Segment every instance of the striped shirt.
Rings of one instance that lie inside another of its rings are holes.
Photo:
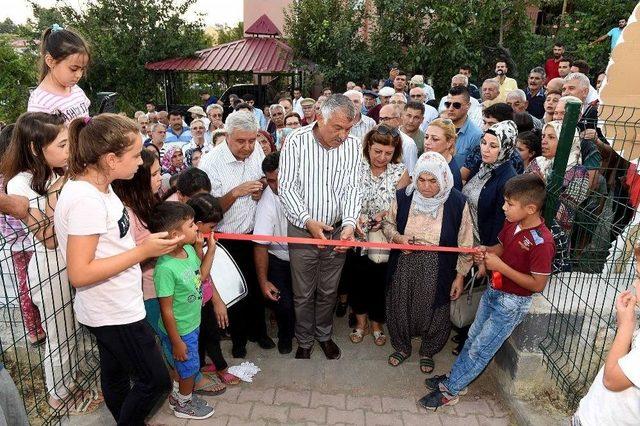
[[[371,118],[362,114],[360,119],[357,123],[353,125],[350,131],[350,136],[357,137],[361,142],[363,139],[367,132],[368,132],[376,126],[376,122]]]
[[[360,209],[360,196],[358,187],[362,157],[360,140],[350,135],[339,147],[330,149],[323,147],[313,136],[313,125],[298,128],[289,136],[281,154],[279,176],[279,193],[287,219],[294,225],[300,228],[305,228],[305,223],[311,219],[320,221],[331,226],[341,220],[344,226],[355,226]]]
[[[260,180],[263,176],[261,164],[264,158],[264,152],[258,143],[255,144],[253,153],[243,161],[238,161],[229,148],[227,143],[223,142],[202,157],[198,167],[206,173],[211,181],[212,189],[211,194],[215,197],[222,197],[234,188],[246,182],[254,180]],[[245,196],[237,198],[228,211],[224,213],[224,218],[216,225],[216,230],[221,232],[246,234],[252,232],[254,225],[254,218],[256,210],[257,202],[253,200],[250,194]]]
[[[89,111],[90,101],[82,90],[77,84],[71,88],[70,94],[66,95],[58,95],[47,91],[39,86],[31,93],[28,103],[28,112],[43,112],[51,114],[59,112],[64,115],[66,124],[70,123],[74,119],[80,117],[89,117]]]

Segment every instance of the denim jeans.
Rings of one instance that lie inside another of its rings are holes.
[[[468,338],[460,354],[454,363],[449,376],[443,383],[452,395],[456,395],[480,375],[496,353],[515,328],[521,322],[531,306],[532,300],[531,296],[520,296],[496,290],[490,287],[482,296],[475,319],[469,330]]]

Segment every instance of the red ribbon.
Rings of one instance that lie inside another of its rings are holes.
[[[279,243],[317,245],[324,246],[359,247],[381,249],[393,249],[409,251],[451,252],[452,253],[467,253],[471,254],[479,252],[476,248],[460,247],[450,247],[415,244],[401,244],[374,242],[351,241],[307,238],[297,237],[283,237],[264,235],[243,234],[221,233],[214,233],[215,238],[221,240],[263,241]]]

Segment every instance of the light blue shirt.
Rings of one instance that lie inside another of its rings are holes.
[[[168,126],[165,138],[165,143],[178,142],[184,142],[184,143],[192,141],[192,136],[190,131],[188,127],[183,127],[183,131],[181,132],[179,136],[175,134],[172,128]]]
[[[253,111],[255,117],[261,130],[266,130],[268,123],[266,118],[263,112],[260,108],[254,108]]]
[[[623,30],[618,27],[614,27],[606,34],[611,37],[611,51],[615,48],[618,43]]]
[[[460,165],[464,164],[467,156],[472,150],[474,148],[479,145],[483,134],[482,130],[467,117],[465,123],[458,132],[456,142],[456,154],[454,155],[455,161]]]

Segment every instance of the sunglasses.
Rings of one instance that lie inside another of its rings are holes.
[[[395,128],[384,126],[379,126],[376,128],[376,132],[381,135],[386,136],[384,135],[389,135],[393,137],[397,137],[400,135],[398,130]],[[382,118],[379,119],[382,120]]]
[[[444,104],[447,109],[453,106],[454,109],[459,109],[462,107],[462,103],[458,102],[448,102],[448,101],[444,103]]]

